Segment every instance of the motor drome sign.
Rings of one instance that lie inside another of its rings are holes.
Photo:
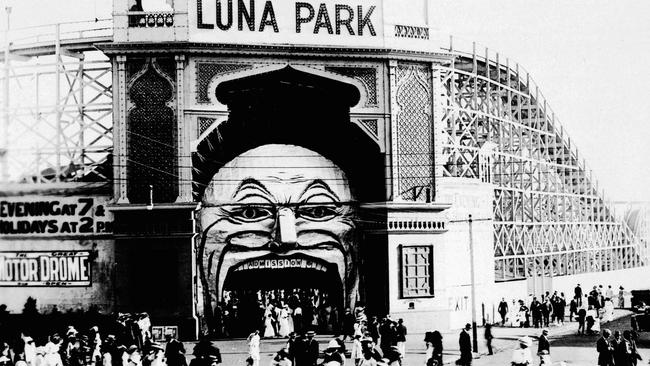
[[[383,24],[381,2],[377,0],[339,1],[326,0],[312,1],[267,0],[190,0],[190,40],[198,42],[225,43],[320,45],[360,46],[377,47],[382,44]]]
[[[0,287],[58,287],[91,286],[91,275],[90,264],[91,252],[87,251],[24,251],[10,252],[0,251]]]

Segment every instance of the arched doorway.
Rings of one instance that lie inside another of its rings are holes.
[[[344,306],[343,287],[336,265],[307,257],[294,256],[290,259],[283,259],[276,256],[268,256],[250,260],[230,269],[224,283],[222,299],[236,299],[236,306],[230,306],[230,311],[235,311],[231,319],[237,322],[236,326],[226,324],[226,329],[231,329],[230,336],[246,336],[256,329],[263,329],[270,325],[275,328],[274,332],[279,335],[292,331],[300,333],[308,329],[314,329],[320,333],[332,334],[338,331],[338,319]],[[289,329],[280,329],[285,326]]]

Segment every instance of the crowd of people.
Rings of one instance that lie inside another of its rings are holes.
[[[598,354],[598,365],[603,366],[636,366],[638,361],[642,359],[637,349],[638,334],[634,331],[626,330],[622,332],[616,330],[611,338],[612,334],[609,329],[603,329],[602,335],[598,340],[596,346]]]
[[[225,291],[223,300],[218,304],[214,310],[215,329],[218,337],[243,336],[256,329],[261,329],[261,336],[265,338],[286,337],[292,332],[301,333],[309,330],[313,330],[324,333],[336,333],[341,331],[342,315],[339,308],[332,303],[327,292],[317,289],[277,289],[273,290],[239,291]]]
[[[3,340],[0,344],[0,365],[5,366],[181,366],[187,366],[184,344],[170,334],[165,334],[166,344],[155,342],[151,339],[150,323],[141,321],[145,318],[139,315],[135,323],[140,322],[142,332],[132,337],[123,337],[125,335],[107,334],[103,338],[97,325],[84,332],[79,332],[72,326],[68,326],[67,330],[61,334],[54,333],[48,337],[47,342],[36,341],[30,336],[23,333],[10,345],[8,341]],[[190,366],[214,366],[222,362],[219,350],[208,341],[202,340],[194,348],[194,359],[190,362]]]
[[[401,365],[405,351],[407,329],[402,319],[395,321],[387,316],[380,319],[374,316],[368,319],[364,308],[360,306],[353,311],[347,308],[338,327],[340,330],[323,351],[323,360],[320,364],[330,366],[344,366],[347,354],[345,339],[352,339],[352,346],[348,356],[353,360],[355,366],[394,366]],[[314,338],[316,333],[312,329],[301,333],[293,331],[289,333],[287,343],[276,354],[272,362],[272,366],[315,366],[319,359],[319,344]],[[247,337],[249,353],[248,364],[252,366],[258,366],[260,358],[260,344],[263,332],[256,330]],[[264,327],[264,332],[269,328]]]
[[[605,290],[602,285],[594,286],[592,290],[585,294],[579,283],[574,290],[574,295],[568,303],[564,293],[555,291],[552,295],[548,291],[539,297],[533,296],[528,304],[522,300],[514,301],[509,305],[503,297],[498,306],[498,312],[501,318],[501,325],[504,326],[540,328],[564,324],[567,317],[566,311],[568,306],[568,320],[578,322],[578,333],[591,335],[598,334],[600,330],[600,323],[612,321],[616,301],[619,307],[624,307],[624,288],[620,286],[618,295],[614,293],[611,285]]]
[[[327,294],[316,292],[257,292],[255,299],[263,318],[252,323],[257,327],[247,338],[248,352],[247,366],[260,366],[260,344],[264,338],[287,338],[271,361],[271,366],[344,366],[348,357],[355,366],[402,365],[405,353],[407,329],[402,319],[394,320],[389,316],[367,316],[363,305],[352,310],[347,307],[340,317],[335,307],[328,306]],[[152,340],[151,321],[146,313],[134,314],[118,314],[116,318],[117,327],[106,327],[101,334],[98,326],[92,326],[80,333],[72,325],[45,338],[41,336],[32,337],[26,331],[14,338],[0,337],[0,366],[108,366],[186,366],[185,346],[170,334],[166,334],[166,343],[159,343]],[[538,298],[533,295],[529,306],[521,300],[510,305],[503,298],[498,307],[502,326],[546,328],[541,331],[537,353],[541,366],[550,364],[549,326],[563,324],[566,319],[578,322],[578,334],[600,334],[600,321],[607,322],[613,320],[614,301],[618,300],[618,307],[624,306],[622,286],[617,300],[610,286],[605,290],[602,286],[595,286],[586,294],[578,284],[574,290],[574,296],[568,304],[563,292],[544,293]],[[630,330],[611,332],[605,328],[597,345],[599,365],[633,366],[641,357],[636,349],[637,334]],[[221,362],[220,350],[205,338],[196,344],[190,366],[215,366]],[[424,341],[426,349],[424,362],[425,366],[438,366],[443,364],[443,337],[439,330],[425,333]],[[471,325],[467,324],[461,331],[458,338],[460,353],[456,365],[472,365]],[[532,365],[531,338],[524,337],[519,340],[519,348],[513,352],[512,365]],[[233,295],[225,297],[223,320],[228,317],[228,309],[236,310],[246,301]],[[315,336],[317,330],[335,335],[321,352]],[[491,324],[486,324],[484,333],[489,355],[493,353],[491,345],[493,337]],[[228,335],[227,322],[222,321],[221,335]],[[346,340],[351,343],[351,350],[346,350]]]

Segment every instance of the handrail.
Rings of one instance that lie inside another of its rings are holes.
[[[6,42],[8,36],[12,48],[34,46],[53,43],[57,42],[57,32],[59,41],[80,40],[101,37],[110,37],[113,33],[113,26],[112,19],[100,19],[102,20],[82,21],[78,21],[32,26],[19,28],[13,28],[8,31],[2,31],[2,42]]]

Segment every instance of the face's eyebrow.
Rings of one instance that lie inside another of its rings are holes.
[[[319,188],[323,189],[329,193],[336,201],[340,201],[340,199],[336,193],[331,189],[327,183],[321,179],[315,179],[306,187],[300,195],[302,201],[302,198],[309,190]]]
[[[242,191],[248,190],[252,190],[259,191],[254,195],[261,196],[267,200],[271,200],[273,196],[265,186],[259,181],[251,177],[243,179],[233,194],[233,198],[237,197]],[[243,199],[249,195],[245,195],[247,196],[241,198]]]

